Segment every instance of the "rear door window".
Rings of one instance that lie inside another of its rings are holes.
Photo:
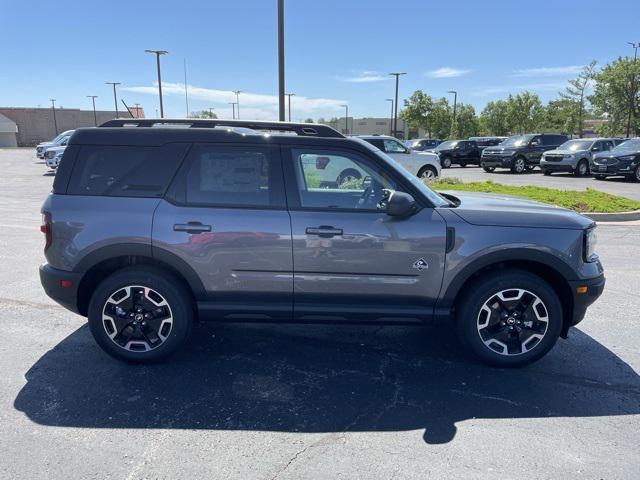
[[[162,197],[180,165],[188,146],[187,144],[168,144],[163,146],[109,146],[85,145],[80,148],[70,179],[67,193],[77,195],[129,197]]]

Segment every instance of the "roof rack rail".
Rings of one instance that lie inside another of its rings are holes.
[[[332,137],[345,138],[342,134],[328,125],[300,123],[241,120],[207,119],[140,119],[130,118],[128,119],[118,119],[110,120],[100,125],[100,127],[146,127],[180,125],[185,125],[191,128],[239,127],[247,128],[255,130],[293,132],[300,136],[327,137]]]

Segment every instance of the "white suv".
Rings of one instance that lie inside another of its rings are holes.
[[[401,142],[395,138],[390,136],[376,135],[358,135],[357,137],[373,145],[393,159],[412,174],[422,179],[431,180],[440,176],[441,168],[439,158],[436,154],[428,152],[419,152],[405,146]]]
[[[75,130],[69,130],[61,133],[49,142],[42,142],[36,146],[36,156],[40,159],[44,159],[44,153],[47,148],[58,146],[64,142],[66,143]]]

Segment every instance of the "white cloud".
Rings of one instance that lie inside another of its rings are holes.
[[[467,74],[471,71],[467,69],[462,69],[447,67],[442,67],[435,70],[429,71],[426,75],[432,78],[448,78],[459,77]]]
[[[357,71],[353,72],[353,76],[349,77],[340,78],[340,80],[347,82],[356,83],[365,83],[385,81],[390,79],[390,76],[377,71],[368,71]]]
[[[550,67],[542,67],[523,69],[515,70],[511,73],[513,77],[542,77],[557,76],[576,75],[585,67],[581,65],[571,65],[573,66]]]
[[[567,86],[567,82],[546,82],[542,83],[536,83],[516,85],[506,86],[488,87],[477,90],[473,92],[473,95],[481,97],[499,94],[503,94],[528,90],[534,92],[540,92],[559,91],[563,89]]]
[[[278,96],[253,93],[249,92],[241,92],[239,98],[242,118],[261,119],[274,119],[278,117]],[[343,100],[322,98],[311,98],[296,95],[290,100],[295,117],[328,115],[342,111],[341,105],[347,102]],[[189,100],[206,101],[208,106],[216,107],[216,112],[224,116],[231,116],[231,107],[228,102],[236,102],[236,95],[231,91],[207,88],[188,85]],[[163,95],[184,97],[184,83],[178,83],[162,82]],[[140,86],[122,87],[122,90],[136,93],[154,95],[158,94],[157,82],[150,86]]]

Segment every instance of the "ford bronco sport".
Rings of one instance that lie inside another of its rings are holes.
[[[124,361],[143,362],[162,360],[185,343],[195,320],[245,321],[414,323],[450,319],[466,349],[487,364],[516,367],[539,359],[584,316],[588,306],[601,294],[604,286],[603,268],[594,252],[594,222],[574,212],[529,201],[476,194],[436,193],[380,150],[360,138],[348,138],[324,125],[215,120],[111,120],[100,127],[79,129],[72,136],[58,168],[52,190],[42,208],[46,263],[40,267],[41,282],[48,295],[71,311],[87,317],[94,339],[109,354]],[[339,184],[322,182],[322,172],[328,161],[351,165],[364,175]]]

